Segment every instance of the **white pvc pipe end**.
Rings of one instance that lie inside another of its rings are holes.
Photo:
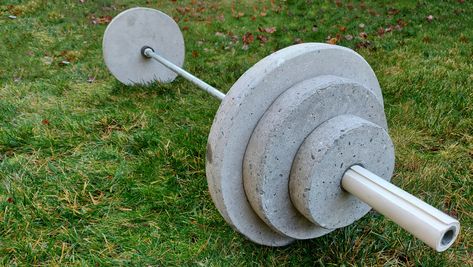
[[[388,217],[409,232],[437,251],[442,252],[449,248],[455,241],[460,231],[460,223],[454,218],[435,208],[403,190],[390,183],[360,166],[352,166],[344,175],[342,182],[342,187],[347,191],[356,196],[382,214]]]

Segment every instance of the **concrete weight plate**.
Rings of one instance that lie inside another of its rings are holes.
[[[312,222],[328,229],[334,229],[347,226],[364,216],[371,208],[370,206],[341,188],[341,180],[346,170],[353,165],[360,165],[389,181],[394,169],[394,148],[391,140],[385,129],[380,126],[354,115],[341,115],[328,120],[318,127],[308,136],[300,147],[294,160],[290,176],[290,194],[292,202],[301,213]]]
[[[290,243],[293,239],[275,231],[265,224],[253,210],[246,197],[243,184],[242,168],[244,155],[250,138],[259,120],[278,96],[292,86],[302,81],[323,75],[334,75],[356,81],[370,90],[382,105],[382,97],[379,85],[374,73],[367,62],[359,55],[350,49],[338,46],[318,43],[307,43],[288,47],[272,54],[260,61],[243,74],[230,90],[219,108],[210,131],[207,148],[206,174],[210,193],[217,208],[226,221],[235,229],[254,242],[270,246],[281,246]]]
[[[355,82],[335,76],[319,76],[299,83],[287,90],[277,98],[258,123],[251,137],[247,147],[243,165],[243,176],[246,195],[255,212],[271,227],[282,234],[298,239],[306,239],[318,237],[329,232],[329,230],[322,228],[307,219],[292,204],[289,192],[289,178],[294,159],[299,148],[309,134],[325,121],[337,116],[345,114],[352,114],[373,122],[386,128],[386,121],[383,108],[375,96],[370,90]]]
[[[108,26],[104,34],[103,41],[103,56],[106,64],[110,72],[121,82],[128,85],[139,84],[147,84],[156,81],[165,83],[173,81],[177,75],[160,63],[152,59],[141,56],[141,48],[144,46],[150,46],[158,53],[176,65],[182,67],[185,55],[184,40],[181,32],[178,26],[172,18],[160,11],[148,8],[137,7],[122,12],[113,19]]]

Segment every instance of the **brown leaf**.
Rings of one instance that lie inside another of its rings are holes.
[[[262,17],[264,17],[268,14],[265,12],[261,12],[260,15]]]
[[[397,22],[398,25],[402,27],[408,26],[406,25],[409,24],[405,21],[401,19],[398,19]]]
[[[49,125],[50,124],[49,120],[45,119],[44,119],[40,122],[44,125]]]
[[[107,16],[103,16],[96,18],[98,17],[93,16],[91,17],[92,21],[92,22],[94,25],[99,24],[104,25],[102,24],[107,24],[113,19],[112,16],[106,15]]]
[[[348,29],[344,26],[340,26],[339,29],[341,32],[344,32]]]
[[[199,53],[198,52],[194,50],[193,52],[192,50],[192,56],[195,58],[199,56]]]
[[[379,27],[381,28],[378,28],[377,33],[379,36],[383,36],[385,32],[385,29],[383,27]]]
[[[7,202],[12,203],[14,202],[13,198],[11,197],[10,196],[7,200]]]
[[[359,35],[361,38],[366,39],[368,36],[366,32],[360,32]]]
[[[299,44],[303,43],[303,40],[301,38],[297,38],[294,40],[294,44]]]
[[[258,35],[257,38],[260,42],[261,43],[263,44],[267,42],[268,40],[268,38],[266,36],[262,35]]]
[[[254,37],[252,33],[248,32],[244,34],[242,38],[243,43],[247,45],[250,44],[254,41]]]
[[[332,38],[331,38],[326,42],[328,43],[334,45],[338,42],[338,39],[334,37]]]
[[[185,26],[181,28],[183,29],[181,30],[185,31],[189,30],[189,27],[187,26]]]
[[[364,40],[355,44],[356,48],[360,49],[361,48],[371,48],[372,46],[371,42],[367,41],[368,40]]]
[[[258,29],[260,32],[264,32],[272,34],[273,33],[276,31],[276,27],[272,27],[264,28],[259,27]]]
[[[399,13],[400,11],[400,10],[393,8],[389,8],[391,9],[388,9],[387,13],[390,15],[395,15]]]

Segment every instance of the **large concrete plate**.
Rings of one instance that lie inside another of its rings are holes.
[[[181,32],[178,26],[172,18],[160,11],[148,8],[137,7],[122,12],[113,19],[108,26],[104,34],[103,41],[103,56],[106,64],[111,73],[121,82],[128,85],[139,84],[148,84],[155,81],[166,83],[172,81],[176,78],[177,74],[170,70],[160,63],[152,59],[141,56],[141,48],[144,46],[150,46],[159,54],[176,65],[182,67],[184,60],[185,53],[184,40]]]
[[[248,142],[259,120],[278,96],[292,86],[302,81],[323,75],[333,75],[353,80],[359,83],[370,90],[382,105],[382,97],[380,87],[375,75],[367,62],[358,54],[350,49],[338,46],[318,43],[307,43],[287,47],[272,54],[260,61],[242,75],[232,87],[222,102],[214,119],[209,136],[207,150],[206,172],[210,192],[213,200],[224,219],[235,229],[254,242],[270,246],[281,246],[290,243],[293,239],[284,235],[279,234],[264,223],[253,210],[245,195],[242,173],[243,160]]]

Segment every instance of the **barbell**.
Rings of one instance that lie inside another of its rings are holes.
[[[353,50],[340,46],[321,43],[307,43],[290,46],[267,56],[244,73],[226,94],[182,69],[185,53],[183,37],[179,27],[171,17],[157,10],[138,7],[123,11],[110,22],[103,36],[103,56],[108,69],[121,82],[128,85],[172,82],[178,74],[221,101],[209,134],[206,158],[206,174],[211,197],[221,215],[232,227],[253,242],[269,246],[284,246],[297,239],[315,238],[351,224],[365,215],[373,208],[390,219],[437,251],[444,251],[453,244],[460,230],[460,222],[390,183],[394,168],[394,146],[388,134],[381,90],[375,74],[367,62]]]

